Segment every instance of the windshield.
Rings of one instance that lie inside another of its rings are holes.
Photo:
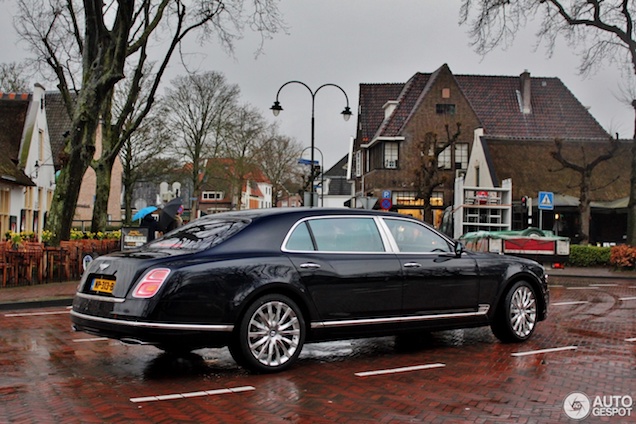
[[[144,246],[144,249],[154,250],[171,249],[178,249],[196,251],[208,249],[226,240],[247,226],[252,221],[223,218],[214,218],[207,217],[193,221],[166,234],[162,237],[151,242]]]

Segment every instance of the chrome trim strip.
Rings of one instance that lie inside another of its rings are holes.
[[[94,300],[98,301],[116,303],[122,303],[127,299],[123,298],[117,298],[102,296],[83,293],[78,293],[74,296],[90,300]]]
[[[371,325],[407,322],[413,322],[440,319],[452,319],[459,318],[483,316],[487,314],[490,308],[490,305],[485,304],[479,305],[479,309],[474,312],[453,313],[410,316],[391,317],[366,319],[348,320],[329,321],[315,322],[311,323],[311,329],[317,329],[351,326],[366,325]]]
[[[120,325],[141,328],[146,328],[170,330],[210,331],[221,332],[229,332],[233,331],[234,327],[233,325],[219,325],[197,324],[181,324],[159,323],[136,321],[131,321],[116,319],[101,317],[97,317],[84,314],[71,310],[70,315],[86,320],[103,323]]]

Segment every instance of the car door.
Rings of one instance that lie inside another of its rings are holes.
[[[478,310],[479,286],[479,275],[476,261],[465,255],[456,256],[454,247],[447,239],[424,224],[411,220],[396,218],[383,218],[394,241],[404,278],[403,297],[403,309],[406,314],[472,312]]]
[[[386,251],[382,237],[375,221],[372,216],[336,216],[307,219],[299,223],[293,228],[284,245],[284,249],[295,266],[300,276],[301,282],[311,297],[323,321],[345,321],[400,315],[402,299],[402,286],[400,264],[395,255]]]

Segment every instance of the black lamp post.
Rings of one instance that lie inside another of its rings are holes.
[[[348,121],[352,114],[349,106],[348,97],[345,91],[340,86],[331,83],[323,84],[314,91],[313,91],[304,83],[300,81],[288,81],[280,87],[277,93],[275,102],[271,108],[270,108],[276,117],[283,109],[279,101],[279,95],[282,89],[286,86],[293,83],[299,84],[305,87],[310,93],[312,98],[311,117],[311,163],[314,164],[315,134],[315,95],[324,87],[331,86],[339,89],[344,94],[346,101],[346,105],[344,109],[341,113],[345,121]],[[314,178],[313,173],[310,176],[311,179],[310,184],[311,189],[310,196],[310,207],[314,207],[313,191],[314,193]]]

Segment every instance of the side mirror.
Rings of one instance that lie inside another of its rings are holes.
[[[458,257],[459,257],[464,253],[465,249],[462,243],[458,241],[455,244],[454,248],[454,252],[457,258]]]

